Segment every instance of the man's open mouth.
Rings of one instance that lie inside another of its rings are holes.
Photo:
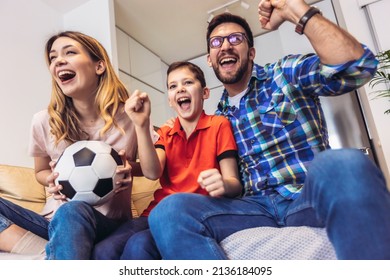
[[[220,64],[221,66],[226,65],[231,65],[236,63],[237,61],[237,59],[236,58],[228,57],[230,58],[225,58],[220,60]]]

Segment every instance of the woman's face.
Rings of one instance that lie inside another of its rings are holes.
[[[98,86],[99,75],[103,73],[104,71],[102,62],[94,62],[89,55],[85,48],[79,42],[67,37],[59,37],[53,44],[49,54],[50,62],[49,68],[52,76],[65,95],[75,99],[91,99],[92,102]]]

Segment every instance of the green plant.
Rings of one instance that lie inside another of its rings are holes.
[[[390,50],[386,50],[388,51],[379,52],[376,56],[377,60],[378,58],[379,64],[375,75],[373,78],[369,83],[369,85],[373,88],[380,84],[385,86],[386,89],[377,90],[371,93],[376,95],[375,98],[387,98],[389,102],[390,100],[390,76],[389,72],[390,66]],[[384,112],[386,114],[390,114],[390,109],[389,109]]]

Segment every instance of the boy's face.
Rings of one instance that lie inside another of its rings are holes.
[[[179,118],[184,119],[188,121],[197,121],[200,115],[203,110],[203,101],[209,97],[209,88],[202,88],[200,81],[196,79],[194,74],[186,67],[182,67],[175,70],[171,72],[168,76],[167,82],[168,86],[168,97],[170,106],[177,112]]]

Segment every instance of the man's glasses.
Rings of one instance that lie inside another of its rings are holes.
[[[230,35],[226,36],[217,36],[209,38],[209,44],[210,48],[219,48],[222,46],[225,39],[226,38],[231,45],[237,45],[241,44],[246,36],[244,33],[240,32],[235,32],[237,33],[231,33]]]

